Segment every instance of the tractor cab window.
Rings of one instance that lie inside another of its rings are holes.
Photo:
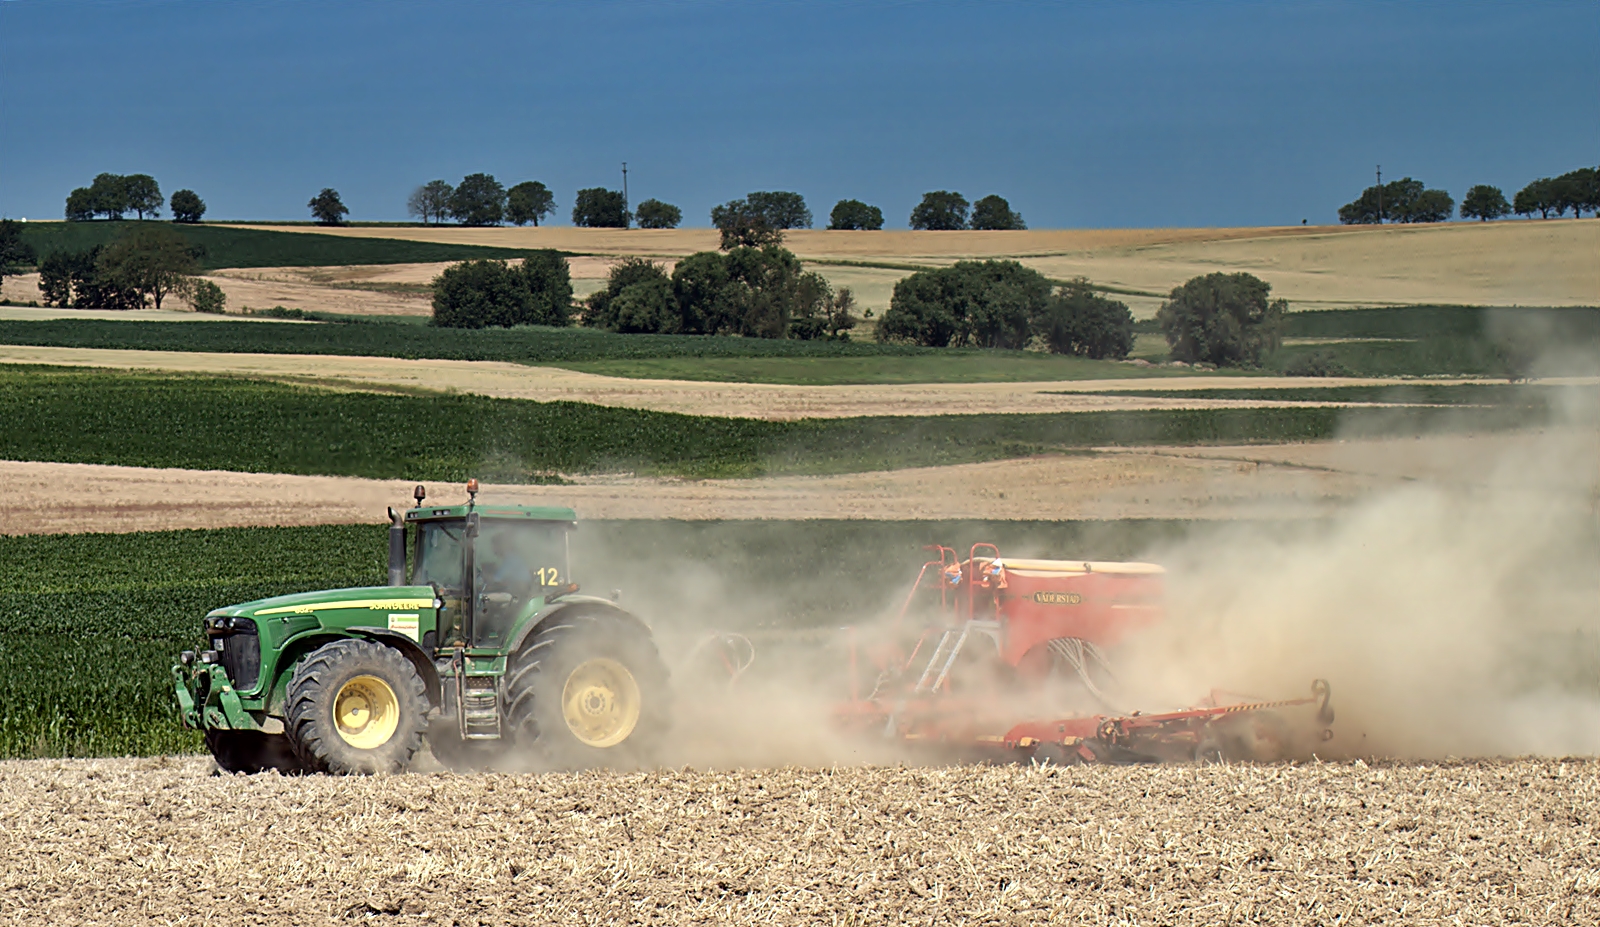
[[[531,599],[546,595],[568,583],[567,523],[485,518],[481,524],[474,554],[476,575],[475,584],[480,606],[474,621],[475,646],[489,647],[503,645],[516,620]]]
[[[418,535],[412,583],[418,585],[435,584],[444,589],[459,590],[462,585],[463,554],[462,539],[466,524],[461,521],[431,521],[421,523]]]

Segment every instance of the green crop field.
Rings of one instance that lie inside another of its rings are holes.
[[[220,470],[461,481],[471,476],[506,482],[546,482],[556,473],[628,471],[702,478],[792,473],[819,474],[976,462],[1107,445],[1182,445],[1313,440],[1340,434],[1407,434],[1429,429],[1514,427],[1538,422],[1544,407],[1533,401],[1488,407],[1375,409],[1316,407],[855,418],[780,422],[685,415],[566,402],[544,403],[463,395],[399,395],[341,391],[225,377],[147,374],[91,368],[0,367],[0,459]]]
[[[179,728],[171,696],[169,668],[177,652],[197,646],[199,619],[212,608],[282,593],[383,583],[387,540],[382,526],[331,526],[0,538],[0,757],[141,755],[200,750],[199,736]],[[623,589],[624,600],[668,634],[683,627],[673,604],[688,593],[742,603],[737,611],[696,617],[741,629],[824,627],[870,617],[914,576],[925,543],[962,544],[991,539],[1012,550],[1107,558],[1132,556],[1152,543],[1188,531],[1184,522],[978,523],[813,522],[585,522],[574,536],[574,573],[591,590]],[[813,594],[819,577],[826,577],[829,596]],[[698,577],[691,591],[682,576]]]
[[[207,224],[189,225],[163,222],[158,224],[176,231],[199,252],[201,269],[295,266],[326,266],[461,261],[482,258],[521,258],[528,250],[434,243],[394,239],[364,238],[240,228]],[[139,223],[133,220],[113,221],[27,223],[23,228],[23,238],[41,257],[59,251],[81,251],[110,242]]]
[[[812,385],[853,385],[864,384],[1055,381],[1159,377],[1196,374],[1192,369],[1156,368],[1042,353],[989,350],[944,349],[921,354],[856,357],[782,357],[778,358],[692,357],[562,362],[559,367],[618,377]],[[1256,371],[1220,371],[1220,375],[1248,374]]]
[[[1133,396],[1180,399],[1184,398],[1308,402],[1458,405],[1509,405],[1547,408],[1567,397],[1580,393],[1593,395],[1600,391],[1600,387],[1528,384],[1436,383],[1417,382],[1402,385],[1364,386],[1170,389],[1127,389],[1084,391],[1070,395]]]

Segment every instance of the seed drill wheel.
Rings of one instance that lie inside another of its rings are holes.
[[[205,741],[219,768],[224,772],[253,774],[275,769],[286,775],[305,771],[304,765],[294,751],[287,737],[281,734],[268,734],[257,731],[241,731],[206,729]]]
[[[615,616],[602,614],[562,617],[557,624],[541,629],[513,658],[507,678],[508,719],[517,742],[554,766],[569,768],[602,766],[631,767],[648,764],[669,722],[671,711],[667,671],[647,631],[633,622]]]
[[[358,774],[395,771],[405,768],[421,745],[429,708],[422,680],[410,660],[391,648],[365,640],[339,640],[315,650],[297,666],[287,686],[286,729],[296,752],[308,768],[340,774]]]

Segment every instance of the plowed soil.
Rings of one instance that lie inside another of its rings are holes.
[[[720,924],[1275,924],[1600,924],[1600,764],[1592,760],[1484,761],[1441,765],[1333,764],[1273,766],[841,768],[520,775],[415,774],[372,778],[212,776],[207,758],[0,762],[1,921],[23,924]]]

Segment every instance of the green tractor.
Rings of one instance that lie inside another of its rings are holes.
[[[219,766],[226,771],[377,773],[406,769],[426,740],[439,761],[456,768],[480,766],[511,751],[549,767],[633,766],[647,762],[670,721],[669,677],[646,624],[610,599],[581,595],[569,578],[568,533],[576,527],[575,513],[565,508],[477,505],[474,479],[465,505],[426,506],[424,487],[415,489],[416,507],[400,515],[390,510],[388,585],[293,594],[212,610],[203,621],[209,650],[182,653],[172,671],[182,722],[201,731]]]

